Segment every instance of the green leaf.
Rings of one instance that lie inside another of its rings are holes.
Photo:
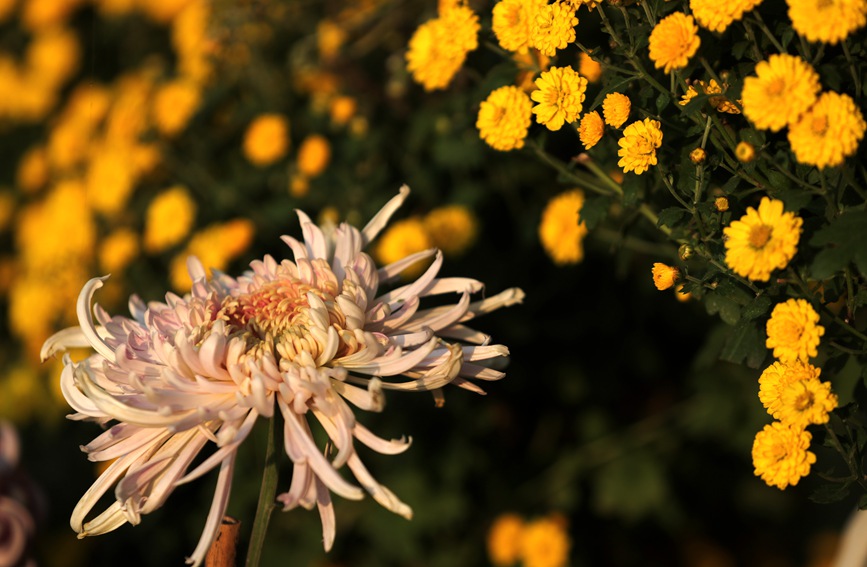
[[[783,202],[787,211],[797,211],[806,207],[812,201],[813,197],[811,193],[800,188],[784,188],[773,191],[773,196]]]
[[[772,303],[772,302],[766,295],[762,295],[755,298],[743,309],[741,314],[744,319],[751,320],[762,316],[767,313]]]
[[[741,309],[737,302],[721,293],[717,292],[707,293],[705,300],[705,305],[708,313],[712,315],[718,313],[723,321],[730,325],[737,324],[741,316]]]
[[[840,370],[831,376],[826,377],[830,379],[833,386],[833,391],[838,395],[838,405],[841,407],[850,403],[853,399],[854,391],[862,376],[862,367],[856,356],[849,356],[846,362]],[[826,376],[824,372],[822,376]]]
[[[587,196],[579,213],[579,219],[584,222],[587,228],[591,230],[597,226],[599,222],[605,219],[609,211],[611,199],[605,196]]]
[[[816,256],[811,267],[812,275],[815,279],[827,279],[853,262],[861,274],[867,277],[867,247],[864,243],[864,236],[867,232],[867,211],[855,211],[844,213],[828,225],[818,230],[810,241],[810,245],[822,249]]]
[[[662,93],[657,97],[656,102],[657,114],[662,114],[662,112],[666,107],[669,103],[671,99],[670,95],[667,93]]]
[[[851,482],[848,481],[844,483],[824,484],[820,486],[810,494],[809,499],[814,502],[819,503],[831,503],[840,501],[844,499],[849,495]]]
[[[737,364],[745,364],[751,368],[760,368],[768,353],[764,343],[764,337],[754,323],[749,321],[743,321],[733,328],[727,338],[720,353],[721,360]]]
[[[624,175],[624,179],[622,184],[623,190],[623,204],[628,207],[636,205],[643,195],[645,183],[643,178],[639,175],[634,174],[630,172]]]
[[[688,214],[688,211],[680,207],[668,207],[659,212],[657,226],[666,226],[673,229],[681,219]]]

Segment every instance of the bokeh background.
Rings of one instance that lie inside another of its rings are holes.
[[[68,421],[58,383],[59,361],[39,362],[39,347],[52,332],[75,323],[75,298],[87,278],[112,273],[96,300],[111,313],[125,313],[128,294],[159,301],[167,290],[185,292],[184,257],[195,252],[208,265],[235,273],[265,253],[286,257],[280,234],[299,235],[296,208],[323,222],[347,220],[361,226],[406,182],[412,189],[393,244],[374,251],[381,256],[438,244],[447,250],[444,274],[478,278],[491,294],[516,285],[527,293],[523,304],[486,316],[476,326],[512,350],[506,380],[486,385],[486,397],[451,388],[441,409],[428,394],[389,396],[385,413],[358,417],[382,437],[412,436],[413,448],[398,457],[363,456],[375,476],[415,509],[409,523],[373,503],[336,500],[338,535],[333,551],[323,553],[318,515],[300,510],[273,515],[263,564],[306,566],[490,566],[486,545],[491,525],[504,514],[556,518],[570,540],[569,566],[827,566],[851,505],[810,502],[814,478],[781,492],[753,476],[749,453],[754,435],[768,419],[755,395],[763,351],[748,362],[725,360],[724,343],[730,328],[702,305],[653,288],[651,263],[673,257],[677,250],[637,226],[642,245],[626,246],[619,235],[597,231],[586,237],[584,261],[563,267],[552,262],[536,234],[545,204],[567,187],[531,151],[495,152],[480,140],[474,125],[479,102],[516,70],[484,37],[448,90],[428,92],[413,82],[405,67],[406,46],[415,28],[437,12],[435,0],[1,0],[0,17],[0,417],[17,426],[22,444],[20,470],[34,485],[37,523],[29,554],[42,566],[179,565],[194,547],[206,517],[215,475],[178,489],[162,509],[109,535],[78,541],[67,523],[72,508],[99,472],[78,449],[100,431],[95,424]],[[264,458],[263,430],[240,449],[229,513],[242,521],[242,551],[254,512]],[[546,146],[565,160],[577,152],[576,136],[552,132]],[[578,27],[589,45],[600,31],[589,14]],[[435,211],[456,224],[438,232],[430,220]],[[289,468],[283,455],[279,489],[289,487]],[[469,2],[486,20],[493,2]],[[819,467],[837,458],[816,446]]]

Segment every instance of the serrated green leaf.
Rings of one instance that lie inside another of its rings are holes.
[[[644,181],[641,176],[631,173],[624,174],[624,179],[622,184],[623,190],[623,204],[626,206],[633,206],[637,204],[641,198],[644,192]]]
[[[657,226],[666,226],[670,228],[674,228],[684,216],[688,214],[688,211],[680,207],[668,207],[659,212]]]
[[[748,304],[744,308],[741,314],[744,319],[751,320],[762,316],[767,313],[770,308],[772,302],[765,294],[760,296],[756,297]]]
[[[662,93],[657,97],[656,102],[657,114],[662,114],[662,112],[666,107],[669,103],[671,99],[670,95],[667,93]]]
[[[768,354],[762,335],[756,325],[749,321],[743,321],[732,329],[727,338],[720,353],[720,359],[735,364],[745,364],[751,368],[760,368]]]
[[[822,249],[816,256],[811,267],[812,275],[815,279],[825,279],[853,263],[861,274],[867,276],[867,248],[864,244],[864,236],[867,232],[867,211],[856,211],[845,213],[815,233],[809,243],[813,246]]]
[[[605,219],[608,213],[610,206],[610,198],[603,196],[587,196],[579,213],[579,220],[584,222],[587,228],[591,230],[597,226],[599,222]]]
[[[707,294],[705,301],[705,305],[708,313],[712,315],[718,313],[721,319],[729,325],[736,325],[740,319],[740,307],[737,302],[726,296],[717,292]]]
[[[831,503],[840,501],[846,498],[850,492],[850,481],[844,483],[824,484],[820,486],[810,494],[809,499],[814,502],[819,503]]]

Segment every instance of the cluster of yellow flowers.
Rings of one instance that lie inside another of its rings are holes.
[[[837,408],[838,398],[831,391],[831,383],[819,381],[820,369],[810,364],[809,360],[818,354],[817,348],[824,330],[813,307],[805,299],[791,299],[776,305],[766,325],[767,337],[766,345],[777,360],[763,372],[759,380],[759,400],[776,421],[767,425],[756,436],[752,450],[752,456],[756,475],[761,477],[768,485],[783,489],[790,485],[796,485],[801,477],[806,476],[816,459],[815,454],[808,450],[812,437],[806,429],[807,425],[828,423],[830,412]]]
[[[495,519],[488,532],[487,545],[489,559],[495,567],[508,567],[516,565],[523,567],[564,567],[568,565],[571,540],[567,532],[566,519],[557,513],[527,521],[518,514],[506,513]]]

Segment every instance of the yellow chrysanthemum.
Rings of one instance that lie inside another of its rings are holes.
[[[709,96],[708,101],[711,106],[719,112],[734,114],[741,114],[740,109],[723,95],[729,86],[727,83],[720,85],[712,78],[708,83],[701,81],[697,81],[704,93],[708,95],[721,95],[719,96]],[[742,99],[737,102],[742,105]]]
[[[441,250],[448,256],[457,256],[465,252],[475,241],[478,230],[478,222],[471,210],[461,205],[450,205],[437,208],[429,212],[423,219],[424,227],[434,245]]]
[[[588,231],[584,222],[580,220],[579,215],[584,202],[584,193],[579,189],[575,189],[560,194],[551,199],[544,209],[538,231],[541,244],[546,252],[556,264],[561,265],[579,263],[584,257],[583,240]]]
[[[831,382],[822,382],[817,379],[796,381],[791,383],[781,392],[781,407],[779,418],[782,423],[797,427],[803,428],[811,424],[821,424],[829,422],[829,414],[838,406],[838,398],[831,390]]]
[[[315,177],[321,174],[328,165],[331,155],[331,148],[327,139],[323,136],[316,134],[309,136],[303,140],[298,149],[297,162],[298,171],[305,176],[309,178]]]
[[[729,208],[729,200],[725,197],[717,197],[714,202],[715,209],[720,212],[726,212]]]
[[[48,157],[47,152],[45,147],[40,145],[29,149],[22,157],[18,164],[16,175],[16,185],[26,193],[31,193],[35,192],[41,188],[47,183],[49,174]]]
[[[651,272],[652,272],[653,281],[656,288],[661,291],[673,287],[680,274],[678,268],[662,263],[657,262],[653,264]]]
[[[135,171],[132,162],[132,153],[126,148],[104,144],[94,150],[86,171],[86,182],[88,202],[95,210],[108,215],[117,213],[125,206],[135,187],[136,181]]]
[[[81,49],[76,33],[64,27],[52,27],[38,32],[33,38],[28,48],[25,56],[26,70],[37,82],[53,89],[61,85],[78,70],[81,53]]]
[[[795,360],[787,363],[776,361],[763,371],[759,379],[759,390],[758,397],[770,415],[776,419],[780,419],[783,406],[782,395],[790,384],[801,381],[819,380],[821,370],[813,365]]]
[[[600,141],[604,132],[604,121],[597,111],[593,111],[584,115],[581,120],[578,129],[580,140],[586,149],[590,149]]]
[[[820,169],[840,165],[848,157],[854,155],[867,127],[862,113],[850,96],[833,92],[826,92],[821,95],[813,106],[796,122],[789,127],[788,138],[793,152],[798,162],[815,166]]]
[[[565,530],[564,523],[556,518],[539,518],[528,523],[525,527],[520,541],[521,555],[524,567],[565,567],[568,563],[568,559],[571,541]]]
[[[723,229],[725,237],[726,263],[735,273],[754,281],[769,281],[772,270],[785,268],[796,253],[803,220],[792,212],[784,212],[784,202],[763,197],[758,208],[748,207],[746,214]]]
[[[537,11],[546,4],[546,0],[499,0],[492,10],[492,29],[501,47],[508,51],[520,53],[527,53],[530,45],[530,31]]]
[[[373,251],[376,259],[381,265],[387,265],[402,260],[408,256],[434,247],[421,219],[417,217],[413,217],[392,223],[380,237]],[[412,279],[420,275],[430,262],[429,258],[425,260],[420,260],[410,265],[401,272],[403,278]]]
[[[623,136],[618,142],[619,147],[618,156],[621,158],[618,163],[625,173],[632,171],[636,174],[641,174],[651,166],[657,164],[656,150],[661,146],[663,134],[660,128],[660,122],[646,117],[643,121],[637,121],[624,128]]]
[[[617,129],[624,124],[628,118],[631,111],[631,101],[627,95],[615,92],[607,94],[602,104],[605,123]]]
[[[755,157],[755,148],[751,143],[744,141],[740,141],[737,145],[735,149],[735,155],[737,159],[743,163],[748,163],[752,161]]]
[[[692,85],[688,86],[686,91],[679,102],[678,102],[681,106],[685,106],[697,96],[698,96],[698,90]]]
[[[355,116],[357,109],[357,103],[356,99],[350,96],[340,95],[331,99],[329,109],[330,118],[333,124],[341,126],[346,124]]]
[[[782,490],[790,485],[795,486],[801,478],[808,475],[812,464],[816,462],[815,454],[808,451],[812,437],[810,433],[803,429],[790,427],[779,422],[772,422],[756,435],[752,449],[752,457],[754,468],[754,474],[761,477],[769,486],[775,486]]]
[[[682,12],[674,12],[658,22],[651,32],[649,39],[649,57],[654,63],[655,68],[663,68],[665,73],[685,67],[690,59],[696,52],[700,44],[697,27],[693,17]]]
[[[787,0],[788,8],[788,13],[795,31],[809,41],[836,44],[867,23],[867,1],[863,0]]]
[[[519,559],[521,550],[521,541],[525,526],[523,519],[516,514],[509,513],[498,516],[489,529],[487,537],[487,548],[489,558],[495,567],[509,567],[515,564]]]
[[[531,93],[531,99],[538,103],[532,110],[536,117],[538,123],[543,124],[550,130],[555,131],[560,129],[565,122],[575,122],[582,111],[588,81],[570,67],[552,67],[549,71],[543,72],[535,82],[537,89]]]
[[[594,60],[591,56],[584,52],[580,52],[579,55],[579,66],[578,70],[581,75],[586,78],[588,82],[592,84],[598,82],[602,75],[603,70],[601,64]]]
[[[426,22],[416,29],[409,42],[406,55],[407,69],[415,80],[427,91],[446,88],[465,61],[467,53],[477,48],[478,44],[477,36],[480,26],[477,15],[467,6],[459,5],[445,10],[440,16]]]
[[[184,129],[195,112],[199,105],[201,96],[200,87],[194,82],[182,79],[178,79],[167,83],[159,87],[154,96],[151,112],[153,121],[156,128],[163,136],[173,136]]]
[[[740,20],[744,14],[750,11],[762,2],[759,0],[690,0],[690,10],[701,26],[712,31],[719,32],[725,31],[732,22]]]
[[[775,306],[766,325],[766,347],[773,350],[774,357],[785,363],[791,363],[797,361],[806,362],[818,354],[817,348],[825,331],[824,327],[818,324],[820,317],[810,303],[803,299],[796,299],[792,298]]]
[[[540,6],[536,12],[532,23],[530,41],[530,45],[549,57],[555,55],[558,49],[563,49],[576,40],[575,27],[579,22],[575,14],[575,9],[567,2],[556,2],[552,4]]]
[[[528,95],[515,86],[504,86],[495,90],[481,103],[476,123],[481,138],[496,150],[505,151],[522,148],[531,122],[532,112],[532,103]]]
[[[253,164],[260,167],[270,165],[285,156],[289,148],[289,122],[283,115],[269,113],[257,116],[249,125],[244,135],[243,146],[244,155]]]
[[[130,229],[124,228],[119,228],[109,235],[101,242],[98,256],[100,265],[102,269],[106,273],[116,273],[124,269],[137,255],[139,251],[139,240],[137,234]]]
[[[193,225],[196,213],[196,204],[183,186],[174,186],[155,197],[146,210],[143,243],[144,249],[150,253],[159,253],[177,244],[186,237]]]
[[[809,64],[799,57],[786,54],[776,54],[757,64],[755,68],[756,75],[745,77],[742,94],[744,115],[758,128],[778,131],[784,127],[797,121],[815,102],[821,87],[818,74]]]

